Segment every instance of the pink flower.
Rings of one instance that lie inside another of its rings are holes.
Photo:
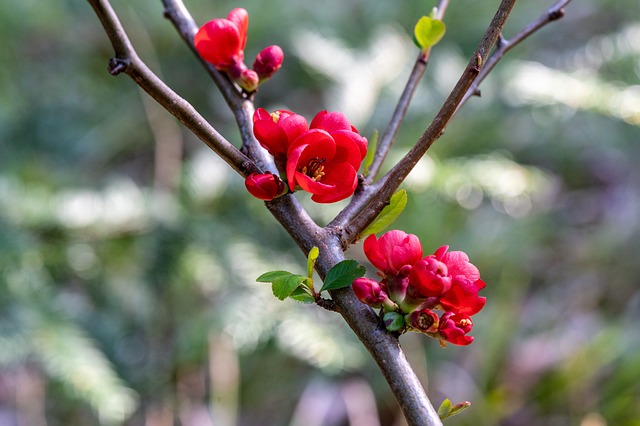
[[[244,50],[247,38],[248,14],[246,10],[241,8],[235,8],[228,15],[227,19],[221,18],[213,19],[202,26],[195,35],[194,42],[195,48],[203,59],[215,66],[218,70],[225,71],[234,64],[243,60],[244,56]]]
[[[252,173],[245,179],[245,185],[248,191],[255,197],[262,200],[269,201],[286,193],[286,186],[278,176],[270,173],[261,174],[257,173]]]
[[[380,283],[372,279],[366,278],[358,278],[353,281],[352,286],[354,292],[360,301],[377,309],[388,297],[381,286]]]
[[[274,156],[276,163],[280,162],[285,163],[288,149],[290,145],[294,140],[308,129],[307,121],[304,117],[287,110],[277,110],[270,114],[264,109],[260,108],[255,111],[253,118],[253,131],[255,136],[258,141],[270,154]]]
[[[312,200],[321,203],[329,203],[341,200],[353,194],[357,185],[357,171],[366,153],[367,143],[366,138],[360,136],[342,113],[321,111],[313,120],[309,129],[292,142],[287,152],[287,159],[286,172],[289,185],[292,190],[300,188],[312,194]]]
[[[372,264],[386,275],[396,276],[400,274],[401,270],[405,271],[422,258],[422,246],[417,236],[398,230],[393,230],[383,234],[378,240],[375,235],[371,235],[364,241],[364,251],[367,258]]]
[[[253,68],[256,72],[261,82],[271,77],[281,66],[284,56],[282,49],[275,44],[264,49],[257,55],[253,64]]]
[[[447,312],[442,315],[439,322],[438,331],[441,337],[445,340],[456,345],[468,345],[473,342],[474,337],[466,335],[472,330],[473,324],[472,320],[468,315],[460,314],[455,314],[451,312]]]

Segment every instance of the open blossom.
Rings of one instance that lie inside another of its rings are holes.
[[[262,200],[269,201],[282,195],[286,192],[286,186],[278,176],[270,173],[261,174],[259,173],[252,173],[245,179],[245,185],[248,191],[255,197]]]
[[[399,230],[392,230],[382,235],[378,240],[375,235],[371,235],[364,241],[364,252],[369,261],[377,268],[385,274],[395,276],[399,275],[401,270],[406,270],[421,259],[423,253],[421,244],[417,236],[412,234],[408,234]]]
[[[295,139],[309,129],[306,119],[302,116],[287,110],[278,110],[271,113],[262,108],[258,108],[254,113],[253,118],[253,128],[254,134],[259,143],[274,157],[277,163],[286,161],[286,157],[289,146]]]
[[[289,185],[292,191],[298,187],[312,194],[312,200],[321,203],[329,203],[338,201],[346,198],[353,194],[357,185],[357,171],[366,154],[367,140],[359,134],[342,113],[321,111],[313,120],[309,129],[292,142],[287,152],[286,172]]]
[[[472,320],[468,315],[460,314],[456,314],[452,312],[445,312],[440,319],[438,329],[440,336],[445,340],[456,345],[468,345],[473,342],[474,338],[475,337],[466,335],[472,330],[473,324]]]
[[[247,38],[248,14],[246,10],[241,8],[235,8],[228,15],[227,19],[221,18],[214,19],[208,22],[199,29],[195,36],[194,41],[195,48],[203,59],[215,66],[218,70],[225,71],[234,64],[243,60],[244,56],[244,50]]]
[[[447,252],[448,246],[443,246],[437,250],[434,256],[447,266],[448,273],[452,280],[451,286],[442,296],[440,303],[445,310],[461,314],[473,315],[481,310],[484,306],[487,298],[478,296],[478,292],[487,285],[480,278],[480,273],[476,266],[471,264],[466,253],[459,251]]]

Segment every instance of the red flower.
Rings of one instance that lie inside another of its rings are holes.
[[[229,14],[227,19],[221,18],[214,19],[208,22],[199,29],[195,36],[194,41],[195,48],[203,59],[215,66],[218,70],[225,71],[234,64],[243,60],[244,56],[244,50],[247,38],[248,14],[246,10],[241,8],[235,8]]]
[[[256,173],[252,173],[245,179],[245,185],[248,191],[255,197],[262,200],[269,201],[282,195],[286,192],[286,186],[278,176],[270,173],[262,174]]]
[[[434,255],[435,258],[439,260],[447,266],[448,273],[452,280],[451,286],[443,295],[440,301],[442,308],[446,311],[450,311],[459,314],[473,315],[481,310],[484,306],[487,298],[478,296],[479,291],[487,285],[481,280],[479,271],[474,265],[470,263],[467,255],[463,252],[459,251],[447,252],[448,246],[443,246],[438,249]]]
[[[253,68],[259,77],[260,81],[261,82],[271,77],[281,66],[284,56],[282,49],[277,44],[264,49],[257,55],[253,64]]]
[[[287,161],[286,172],[289,185],[292,190],[298,187],[313,194],[312,200],[321,203],[329,203],[341,200],[353,194],[357,185],[357,171],[366,153],[367,142],[348,121],[342,113],[322,111],[316,115],[311,124],[310,129],[297,138],[289,147],[287,154]]]
[[[475,337],[466,335],[472,330],[473,324],[472,320],[468,315],[460,314],[455,314],[451,312],[446,312],[441,316],[438,328],[440,336],[445,340],[456,345],[468,345],[473,342],[474,338]]]
[[[360,301],[375,308],[380,307],[381,305],[388,297],[381,286],[380,283],[372,279],[366,278],[358,278],[353,281],[352,286],[354,292]]]
[[[425,297],[439,297],[451,287],[452,280],[448,273],[448,268],[444,263],[437,260],[434,254],[415,263],[412,268],[409,278],[411,283],[416,289],[419,294]]]
[[[253,131],[256,138],[259,142],[270,154],[274,156],[276,163],[281,162],[284,164],[289,146],[294,140],[308,129],[307,121],[304,117],[287,110],[277,110],[270,114],[264,109],[260,108],[255,111],[253,118]]]
[[[378,240],[375,235],[371,235],[364,241],[364,252],[369,261],[386,275],[396,276],[405,271],[422,258],[422,246],[417,236],[398,230],[393,230],[383,234]]]

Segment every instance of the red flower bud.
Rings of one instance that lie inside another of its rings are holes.
[[[231,11],[226,19],[222,18],[213,19],[205,24],[199,29],[194,38],[194,44],[196,49],[202,58],[216,67],[217,70],[225,71],[234,64],[242,60],[244,56],[244,49],[247,37],[248,15],[247,11],[241,8],[236,8]]]
[[[428,256],[423,259],[415,263],[412,268],[409,277],[411,283],[416,289],[419,294],[425,297],[439,297],[451,287],[452,280],[448,273],[448,269],[446,265],[435,258],[435,256]]]
[[[421,244],[417,236],[398,230],[393,230],[383,234],[378,240],[375,235],[369,236],[364,243],[364,251],[367,258],[372,264],[386,275],[397,276],[402,272],[403,276],[410,269],[405,266],[410,267],[422,258],[422,249]]]
[[[265,48],[257,55],[253,64],[253,68],[256,72],[261,82],[271,77],[281,66],[284,56],[282,49],[278,45],[273,45]]]
[[[271,173],[260,174],[258,173],[253,173],[247,177],[245,181],[245,185],[248,191],[255,197],[262,200],[269,201],[286,193],[286,186],[282,180],[278,176]]]
[[[388,298],[381,286],[380,283],[372,279],[366,278],[358,278],[353,281],[352,286],[354,292],[360,301],[372,307],[377,308],[381,306],[382,302]]]

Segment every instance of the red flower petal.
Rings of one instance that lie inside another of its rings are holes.
[[[238,30],[239,37],[240,43],[240,49],[243,50],[245,49],[247,39],[248,17],[248,13],[245,9],[241,8],[235,8],[229,12],[227,19],[235,24]]]
[[[226,19],[215,19],[208,22],[199,29],[194,38],[194,44],[196,49],[202,58],[213,65],[220,70],[225,70],[237,61],[242,59],[242,50],[240,36],[237,25]]]

